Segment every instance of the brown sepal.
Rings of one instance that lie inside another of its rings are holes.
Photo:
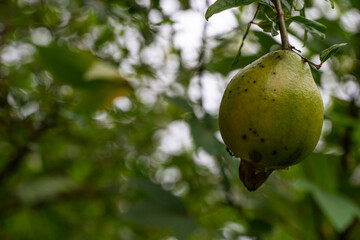
[[[245,160],[241,160],[239,168],[239,175],[240,179],[248,190],[250,191],[254,191],[258,189],[266,180],[273,170],[262,168],[258,168],[249,162]]]

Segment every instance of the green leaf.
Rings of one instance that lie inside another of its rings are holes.
[[[291,10],[291,5],[288,0],[281,0],[282,7],[284,11],[286,14],[290,14]]]
[[[360,208],[351,200],[344,196],[339,193],[336,194],[325,192],[320,189],[316,186],[304,180],[299,180],[294,183],[294,187],[300,190],[305,190],[311,193],[314,199],[321,209],[326,214],[330,221],[338,232],[344,231],[352,222],[356,217],[360,217]]]
[[[296,22],[303,26],[305,29],[306,30],[319,36],[324,39],[325,38],[326,26],[320,23],[306,18],[302,16],[295,16],[288,19],[291,21]]]
[[[277,25],[272,22],[265,20],[262,21],[257,24],[260,28],[262,28],[264,32],[268,32],[271,33],[272,36],[277,36],[279,34],[276,28]]]
[[[45,66],[53,75],[56,79],[65,83],[69,84],[73,86],[78,86],[83,85],[83,76],[84,74],[96,60],[93,55],[88,52],[82,51],[71,50],[66,46],[59,46],[53,45],[48,47],[38,47],[39,55],[42,62]]]
[[[273,36],[277,36],[279,34],[277,30],[277,26],[276,21],[272,20],[264,11],[264,14],[267,20],[271,23],[271,27],[270,31],[272,35]]]
[[[59,46],[54,45],[47,47],[38,47],[39,55],[42,63],[53,75],[57,80],[75,87],[88,87],[90,82],[94,82],[97,80],[108,82],[126,82],[126,80],[121,77],[116,66],[104,61],[102,61],[94,56],[89,52],[85,51],[73,50],[65,46]]]
[[[293,0],[292,4],[295,10],[299,11],[303,9],[304,7],[304,0]]]
[[[329,58],[335,54],[336,54],[340,47],[346,46],[348,44],[346,43],[341,43],[339,44],[335,44],[328,48],[322,51],[320,55],[320,60],[322,63],[329,59]]]
[[[274,6],[271,0],[218,0],[210,6],[207,10],[205,16],[205,17],[207,21],[211,16],[215,14],[234,7],[237,7],[250,4],[255,2],[260,3],[269,7],[274,8]]]
[[[55,80],[61,83],[69,85],[80,90],[81,95],[81,99],[78,103],[79,110],[90,112],[102,107],[110,107],[114,98],[124,96],[130,92],[131,87],[127,81],[121,77],[116,66],[99,59],[87,51],[73,50],[66,46],[61,46],[53,45],[48,47],[38,47],[39,55],[41,61],[44,66],[53,76]]]
[[[267,20],[263,20],[258,23],[256,24],[265,32],[271,33],[272,29],[272,22],[271,22]]]

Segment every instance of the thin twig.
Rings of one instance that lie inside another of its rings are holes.
[[[282,45],[282,49],[285,50],[292,50],[292,47],[290,43],[289,43],[287,30],[286,28],[284,16],[284,13],[282,9],[281,2],[280,0],[276,0],[275,3],[276,8],[277,12],[277,16],[278,24],[280,32]]]
[[[258,4],[256,11],[252,19],[247,25],[247,26],[246,30],[242,39],[242,41],[236,56],[232,64],[231,63],[231,67],[233,67],[237,64],[239,59],[241,55],[241,51],[244,44],[246,38],[249,32],[251,25],[255,23],[254,21],[259,11],[261,4]]]
[[[199,104],[203,109],[203,94],[202,77],[204,69],[204,60],[206,45],[206,35],[208,24],[208,23],[209,22],[205,21],[203,26],[202,33],[202,38],[201,40],[202,44],[200,50],[199,57],[198,55],[198,60],[197,75],[199,76],[199,80],[200,94]],[[210,4],[209,5],[209,0],[206,0],[206,6],[207,8]]]
[[[307,58],[303,56],[297,52],[292,49],[293,52],[300,56],[303,60],[303,61],[307,62],[312,65],[318,70],[320,69],[323,63],[322,62],[319,64],[317,64],[313,62]]]

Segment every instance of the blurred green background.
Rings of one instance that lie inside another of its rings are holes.
[[[253,25],[245,43],[242,56],[234,69],[230,66],[236,54],[247,25],[255,11],[256,3],[214,15],[207,23],[204,17],[206,9],[213,1],[195,0],[2,0],[0,8],[0,240],[79,239],[160,239],[164,240],[199,239],[273,240],[336,239],[360,239],[360,124],[359,120],[360,48],[360,5],[358,0],[335,0],[335,8],[331,8],[331,1],[319,0],[305,0],[307,17],[322,23],[328,27],[325,40],[309,33],[304,47],[304,30],[294,23],[289,28],[291,43],[307,57],[319,63],[319,52],[336,43],[348,43],[318,71],[314,70],[313,75],[324,97],[325,119],[321,139],[314,153],[301,163],[288,169],[273,173],[265,184],[256,192],[249,193],[238,179],[238,160],[229,156],[218,132],[217,113],[222,94],[227,84],[236,71],[268,52],[280,48],[279,37],[275,38]],[[283,4],[291,4],[292,0],[283,0]]]

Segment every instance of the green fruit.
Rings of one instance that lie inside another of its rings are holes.
[[[312,153],[320,137],[323,119],[323,105],[320,93],[313,79],[309,65],[302,60],[295,52],[285,50],[269,53],[242,69],[231,81],[227,87],[223,96],[219,113],[219,126],[222,138],[229,149],[236,156],[241,158],[240,171],[240,178],[249,190],[254,190],[260,186],[271,172],[276,169],[286,168],[301,161]]]

